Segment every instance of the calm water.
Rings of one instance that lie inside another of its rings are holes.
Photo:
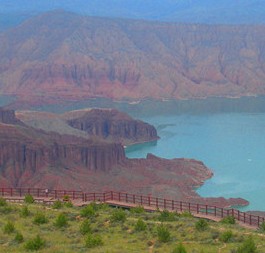
[[[147,153],[152,153],[159,156],[167,158],[182,157],[195,158],[201,160],[210,168],[214,171],[214,177],[206,182],[205,185],[198,190],[199,194],[206,197],[216,197],[220,196],[229,197],[242,197],[250,200],[250,205],[247,209],[265,210],[265,113],[210,113],[212,114],[190,115],[176,115],[176,114],[145,117],[144,120],[154,125],[157,129],[161,139],[155,143],[137,145],[127,148],[127,157],[145,157]]]
[[[148,100],[138,103],[115,103],[109,100],[104,99],[90,100],[79,102],[68,102],[62,105],[51,105],[44,107],[35,109],[48,111],[59,112],[87,107],[113,107],[127,112],[133,116],[139,118],[152,124],[157,128],[160,140],[156,142],[137,145],[127,148],[127,156],[132,158],[135,157],[145,157],[148,152],[162,157],[169,158],[182,157],[195,158],[204,162],[214,173],[214,177],[206,182],[198,191],[202,196],[209,197],[243,197],[250,201],[250,205],[245,210],[265,210],[265,97],[248,97],[250,98],[232,99],[227,99],[215,98],[204,100],[176,101],[169,101],[163,102]]]

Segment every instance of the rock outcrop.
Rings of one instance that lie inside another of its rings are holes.
[[[118,111],[114,109],[92,109],[90,110],[84,110],[69,112],[64,115],[66,119],[68,124],[72,127],[86,132],[89,136],[97,136],[104,139],[109,139],[113,141],[120,142],[126,145],[134,143],[140,143],[155,140],[159,139],[158,138],[156,129],[151,125],[139,120],[135,120],[124,113]]]

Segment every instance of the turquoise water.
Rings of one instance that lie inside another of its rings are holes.
[[[245,198],[250,201],[250,205],[244,210],[265,210],[265,113],[210,113],[197,115],[177,115],[175,114],[146,117],[142,118],[155,126],[161,139],[156,142],[128,147],[126,151],[128,157],[145,157],[147,153],[152,153],[159,156],[167,158],[184,157],[197,159],[203,161],[214,173],[214,177],[206,182],[198,191],[201,196],[210,197],[240,197]]]

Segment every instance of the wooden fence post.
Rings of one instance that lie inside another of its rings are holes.
[[[156,198],[156,208],[158,208],[158,198]]]
[[[164,211],[166,208],[166,199],[164,199]]]
[[[174,210],[174,200],[172,200],[172,210]]]

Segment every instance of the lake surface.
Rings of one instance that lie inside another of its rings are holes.
[[[148,152],[166,158],[174,158],[179,157],[194,158],[203,161],[214,173],[214,177],[206,182],[198,191],[201,196],[208,197],[241,197],[250,201],[250,205],[242,210],[265,210],[265,97],[247,97],[239,99],[230,99],[214,98],[203,100],[177,101],[162,101],[147,100],[140,103],[136,102],[130,104],[121,102],[117,103],[105,99],[87,100],[87,101],[67,103],[61,106],[55,105],[51,105],[36,109],[48,111],[59,112],[87,107],[113,107],[127,112],[133,116],[153,124],[157,129],[161,139],[155,142],[132,146],[127,148],[126,152],[128,157],[145,157]]]

